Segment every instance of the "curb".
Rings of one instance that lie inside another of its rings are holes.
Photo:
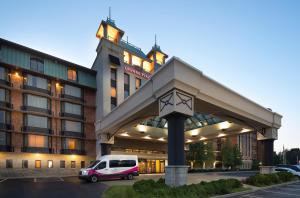
[[[40,176],[30,176],[14,177],[1,177],[0,180],[7,179],[5,180],[14,179],[27,179],[42,178],[53,178],[57,177],[61,178],[68,177],[75,177],[75,176],[77,177],[78,175],[56,175],[44,176],[38,175]]]
[[[246,194],[256,192],[256,191],[269,189],[275,187],[279,187],[291,184],[298,183],[300,182],[299,180],[297,180],[295,181],[282,183],[264,187],[258,187],[247,185],[248,186],[252,188],[251,190],[248,190],[240,192],[232,193],[223,195],[213,196],[215,198],[224,198],[236,196],[240,196]]]

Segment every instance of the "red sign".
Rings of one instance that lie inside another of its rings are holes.
[[[134,67],[130,66],[126,66],[126,64],[124,67],[125,71],[130,73],[134,74],[143,78],[149,79],[151,78],[151,74],[142,70],[142,71],[139,70]]]

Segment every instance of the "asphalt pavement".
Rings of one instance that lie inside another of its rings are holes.
[[[299,198],[300,196],[300,182],[296,182],[298,183],[288,184],[283,186],[273,187],[267,189],[263,189],[250,193],[249,193],[242,195],[236,196],[233,198]]]
[[[37,178],[8,179],[0,179],[0,198],[41,198],[39,197],[48,198],[58,198],[62,197],[67,198],[80,198],[84,197],[95,198],[100,198],[102,194],[109,186],[118,185],[131,185],[135,182],[142,179],[152,179],[156,180],[160,178],[164,178],[164,174],[144,174],[137,177],[133,180],[117,180],[103,181],[96,183],[89,183],[80,180],[76,177],[59,177]],[[194,183],[198,183],[201,181],[209,181],[224,178],[222,179],[231,178],[243,179],[256,173],[252,171],[242,171],[240,172],[225,172],[213,173],[215,172],[207,173],[196,173],[188,174],[188,184]]]

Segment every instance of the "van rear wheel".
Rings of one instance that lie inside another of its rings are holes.
[[[128,174],[127,177],[128,180],[132,180],[133,179],[133,175],[132,174]]]
[[[98,177],[96,175],[92,175],[90,179],[91,182],[94,183],[98,182]]]

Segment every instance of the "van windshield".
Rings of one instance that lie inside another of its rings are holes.
[[[95,160],[97,161],[93,161],[88,167],[88,168],[92,168],[101,161],[99,160]]]

